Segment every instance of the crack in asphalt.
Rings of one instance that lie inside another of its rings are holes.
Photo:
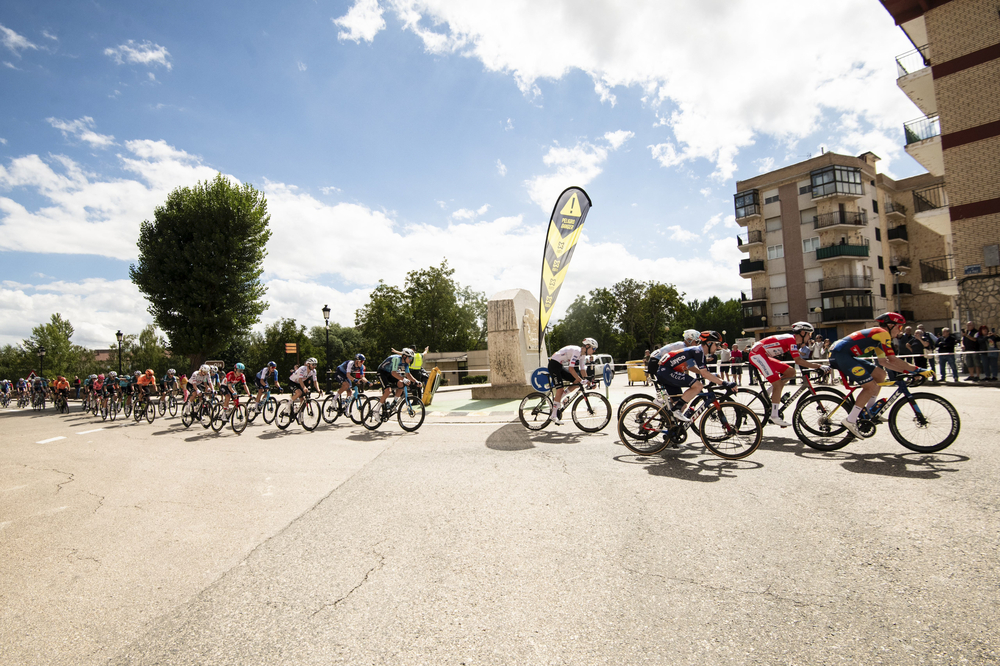
[[[816,605],[816,601],[805,601],[781,595],[771,591],[771,584],[766,589],[759,591],[742,589],[720,585],[714,585],[709,583],[688,578],[669,576],[632,569],[625,567],[625,571],[641,576],[654,577],[666,581],[670,581],[687,584],[716,592],[735,593],[750,596],[764,596],[780,601],[790,603],[798,607],[806,607]],[[809,595],[817,600],[826,599],[832,602],[839,598],[832,595],[814,595]]]
[[[312,613],[310,617],[314,617],[329,608],[336,607],[345,601],[368,582],[370,576],[375,572],[381,569],[385,563],[385,556],[377,551],[373,550],[373,554],[378,558],[378,562],[365,573],[360,582],[359,582],[345,594],[331,603],[323,604],[319,609]]]

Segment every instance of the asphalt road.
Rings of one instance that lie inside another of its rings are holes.
[[[958,442],[940,454],[909,454],[882,428],[874,438],[826,455],[800,445],[791,431],[768,427],[762,447],[745,461],[725,462],[693,446],[642,459],[618,444],[614,429],[588,436],[569,424],[530,434],[502,412],[429,419],[416,434],[405,434],[393,423],[374,433],[341,421],[311,433],[253,425],[242,436],[183,428],[177,419],[110,425],[80,415],[0,410],[0,665],[259,664],[983,664],[1000,662],[1000,601],[998,491],[1000,472],[1000,388],[934,388],[956,405],[963,419]]]

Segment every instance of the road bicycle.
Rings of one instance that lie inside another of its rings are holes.
[[[273,423],[280,429],[285,431],[294,420],[307,431],[314,431],[322,419],[322,408],[317,399],[311,397],[312,391],[303,399],[293,398],[280,404]]]
[[[178,389],[176,388],[171,388],[163,392],[157,403],[158,413],[162,418],[168,411],[171,417],[176,416],[178,407],[177,397],[176,397]]]
[[[700,399],[697,404],[692,399],[693,413],[690,421],[682,421],[673,414],[670,403],[660,404],[653,402],[634,402],[626,408],[618,422],[618,433],[623,444],[631,451],[640,455],[652,455],[660,452],[669,445],[678,446],[686,442],[688,429],[698,423],[698,432],[705,447],[714,454],[725,459],[735,460],[747,457],[758,448],[762,440],[762,423],[750,408],[731,399],[735,391],[732,387],[721,390],[723,394],[720,399],[718,387],[710,386],[696,397]]]
[[[365,403],[363,407],[362,425],[369,430],[375,430],[383,423],[391,419],[395,415],[401,428],[408,432],[416,431],[423,423],[425,416],[425,408],[420,398],[408,392],[408,386],[404,385],[400,397],[390,396],[383,405],[376,396],[370,397]]]
[[[214,400],[214,394],[205,394],[207,393],[196,394],[192,391],[189,395],[189,398],[183,404],[181,408],[181,419],[182,423],[186,428],[190,427],[195,420],[199,421],[204,429],[210,428],[215,403]]]
[[[140,389],[139,393],[132,408],[132,416],[136,423],[144,419],[151,424],[154,422],[156,416],[157,408],[156,404],[152,400],[152,396],[147,394]]]
[[[277,414],[279,403],[271,394],[271,390],[269,385],[264,391],[259,401],[255,399],[249,400],[247,405],[248,415],[248,420],[252,423],[256,418],[259,413],[262,417],[263,421],[267,424],[273,423]],[[276,392],[280,394],[282,391],[280,387],[277,387]]]
[[[359,425],[363,424],[364,409],[368,401],[374,399],[361,391],[358,381],[352,381],[350,397],[345,400],[335,392],[330,392],[323,403],[322,412],[324,422],[332,424],[342,415],[346,413],[353,422]]]
[[[231,397],[228,408],[224,407],[222,403],[213,404],[210,426],[214,432],[219,433],[228,422],[236,434],[242,434],[250,422],[247,406],[241,403],[239,394],[234,393]]]
[[[7,408],[11,400],[10,394],[5,392],[6,393],[0,393],[0,404],[3,408]]]
[[[582,431],[592,433],[600,431],[609,424],[613,410],[610,403],[606,397],[596,390],[599,380],[586,378],[577,384],[571,385],[561,399],[560,407],[561,413],[565,414],[568,406],[574,424]],[[549,379],[547,391],[541,392],[533,392],[522,399],[518,409],[518,415],[522,424],[530,430],[537,431],[546,428],[552,420],[554,405],[554,387]]]
[[[68,399],[62,393],[57,393],[54,398],[54,405],[56,409],[57,413],[68,413],[69,409],[68,403]]]
[[[893,438],[907,449],[922,453],[931,453],[945,449],[953,443],[959,434],[961,424],[958,412],[948,400],[934,393],[911,393],[909,389],[922,384],[928,371],[919,371],[912,373],[898,374],[894,380],[881,383],[882,387],[896,385],[896,390],[887,398],[879,399],[871,409],[863,408],[857,419],[857,427],[866,440],[874,435],[879,424],[887,421]],[[842,423],[854,406],[854,393],[859,387],[849,386],[846,376],[841,372],[841,380],[849,393],[841,398],[827,394],[818,394],[801,400],[793,416],[793,428],[801,441],[812,448],[822,451],[833,451],[842,448],[856,438]]]
[[[749,407],[765,425],[769,424],[772,411],[772,404],[771,395],[769,391],[770,387],[762,375],[758,371],[750,381],[755,384],[757,388],[743,387],[738,388],[734,400]],[[840,389],[830,386],[815,385],[812,381],[813,372],[817,377],[823,375],[822,371],[802,368],[802,384],[793,392],[785,391],[782,396],[778,414],[781,419],[790,407],[793,412],[802,399],[822,392],[842,397],[846,394]]]

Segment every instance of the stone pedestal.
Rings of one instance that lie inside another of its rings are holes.
[[[538,347],[538,299],[527,290],[515,289],[500,292],[491,297],[488,303],[487,326],[487,341],[490,364],[490,386],[472,387],[472,399],[513,399],[522,398],[534,390],[530,385],[530,376],[539,366],[539,362],[547,363],[547,354],[543,341],[540,353]]]

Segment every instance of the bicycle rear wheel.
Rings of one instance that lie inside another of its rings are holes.
[[[235,407],[230,418],[230,423],[233,430],[236,434],[241,434],[246,428],[250,421],[248,417],[248,411],[246,406],[241,404]]]
[[[284,401],[277,407],[277,411],[274,417],[274,423],[279,429],[284,430],[288,428],[292,420],[293,401]]]
[[[360,393],[355,399],[353,396],[347,407],[347,413],[353,423],[360,425],[363,423],[364,409],[370,398]]]
[[[408,396],[407,404],[402,404],[397,412],[397,419],[402,429],[408,432],[412,432],[418,429],[424,421],[425,415],[425,408],[420,397],[414,395]]]
[[[960,431],[960,417],[952,404],[939,395],[928,393],[912,393],[908,399],[904,398],[898,401],[891,409],[888,420],[891,434],[903,446],[913,451],[924,453],[931,453],[945,449],[954,442]]]
[[[166,413],[167,409],[167,404],[165,400],[161,397],[157,402],[157,409],[159,416],[163,417]]]
[[[610,402],[602,394],[595,392],[587,392],[581,394],[573,403],[571,411],[572,418],[577,427],[585,432],[592,433],[600,431],[607,426],[611,419],[612,409]]]
[[[732,460],[741,459],[750,455],[758,448],[762,440],[762,425],[760,420],[750,407],[736,402],[723,402],[708,407],[700,423],[700,432],[703,443],[713,453],[722,458]]]
[[[376,398],[372,397],[366,403],[364,407],[363,423],[362,424],[367,430],[376,430],[382,423],[382,413],[384,405]]]
[[[655,396],[647,394],[637,393],[628,396],[621,402],[616,411],[616,418],[619,420],[626,407],[636,401],[652,402],[655,398]]]
[[[266,424],[272,424],[275,420],[278,410],[278,401],[273,397],[268,397],[263,404],[261,411],[263,419]]]
[[[335,394],[326,397],[322,404],[322,418],[325,423],[332,424],[337,420],[341,413],[339,396]]]
[[[623,413],[618,422],[618,434],[623,444],[632,452],[641,455],[653,455],[664,449],[668,443],[666,436],[662,438],[658,435],[668,432],[672,425],[666,412],[665,408],[661,408],[652,402],[633,402]]]
[[[794,431],[801,441],[812,448],[822,451],[835,451],[845,446],[855,437],[839,422],[848,416],[850,409],[849,403],[833,394],[818,393],[800,400],[796,407],[792,421]]]
[[[315,399],[308,399],[301,409],[299,416],[299,421],[305,430],[311,432],[315,430],[318,426],[323,417],[323,409],[320,403]]]
[[[521,400],[518,412],[519,418],[523,425],[530,430],[536,431],[545,428],[550,422],[550,418],[553,408],[553,400],[546,394],[537,392],[533,392]]]
[[[221,431],[229,420],[228,415],[222,405],[218,404],[213,406],[211,414],[210,426],[213,431],[217,433]]]

